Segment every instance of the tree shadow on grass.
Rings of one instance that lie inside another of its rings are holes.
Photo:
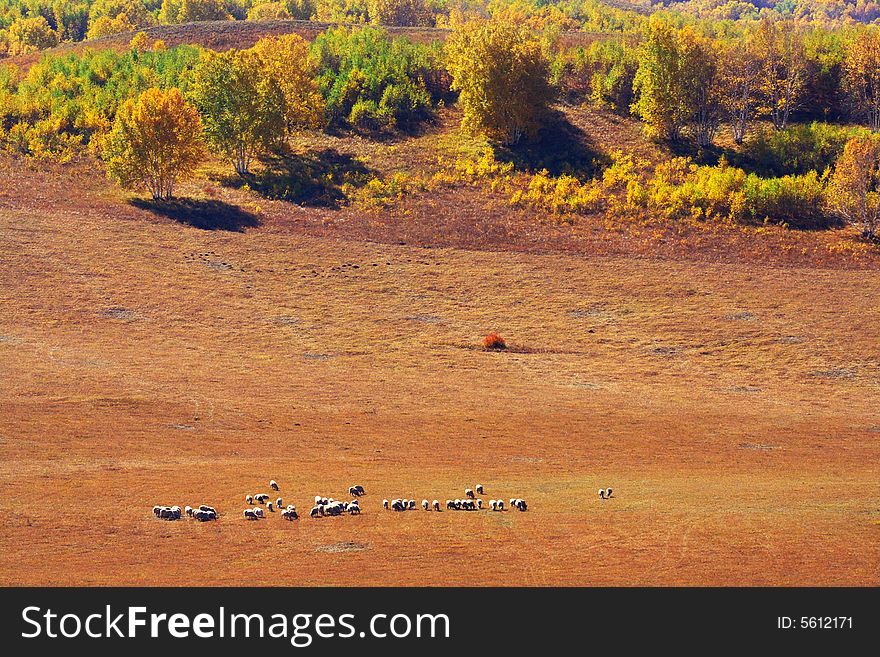
[[[498,159],[513,162],[516,169],[534,173],[546,169],[552,177],[566,174],[585,179],[594,177],[610,164],[610,158],[598,150],[584,131],[569,121],[565,114],[557,110],[552,110],[537,138],[533,140],[523,140],[515,145],[497,149],[496,154]]]
[[[237,232],[242,232],[246,228],[259,226],[259,218],[237,206],[213,199],[175,199],[168,202],[140,199],[133,199],[128,202],[136,207],[203,230],[219,230]]]
[[[263,166],[261,170],[243,175],[230,175],[219,177],[216,181],[227,187],[240,188],[246,184],[255,192],[268,199],[290,201],[307,206],[335,208],[346,198],[342,187],[347,184],[357,187],[365,185],[376,173],[349,154],[341,153],[334,149],[327,149],[318,152],[303,154],[280,152],[261,157],[260,161]]]

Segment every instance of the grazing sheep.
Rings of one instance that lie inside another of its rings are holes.
[[[290,521],[296,520],[299,517],[295,509],[288,508],[281,513],[282,517]]]
[[[610,499],[612,497],[613,491],[610,487],[606,489],[606,498]]]
[[[323,505],[314,505],[310,511],[310,517],[315,518],[320,517],[324,515],[323,509]]]
[[[505,505],[504,501],[502,500],[498,500],[497,503],[498,509],[496,510],[503,511],[504,511]]]
[[[348,489],[349,496],[350,495],[355,496],[359,495],[359,493],[356,487],[352,486]]]
[[[481,499],[477,499],[476,502],[478,509],[482,509],[483,507],[483,500]]]
[[[275,502],[275,505],[277,509],[281,509],[282,505],[282,498],[280,497],[278,497]]]
[[[246,495],[245,501],[246,499],[246,504],[253,504],[253,496],[251,495]]]
[[[314,501],[315,505],[317,505],[321,504],[321,496],[317,495],[314,497]]]
[[[397,499],[392,502],[392,509],[396,511],[401,512],[406,510],[408,505],[402,500]]]
[[[187,516],[193,516],[193,509],[192,507],[187,505],[186,507],[185,505],[184,511]]]
[[[264,504],[269,500],[269,496],[267,494],[263,493],[264,494],[259,494],[254,496],[253,500],[260,504]]]
[[[348,513],[351,515],[359,515],[361,512],[360,506],[357,504],[350,504],[348,508]]]
[[[267,505],[267,510],[270,512],[274,512],[275,510],[273,503],[270,500]]]
[[[455,505],[455,509],[460,511],[463,507],[463,501],[459,499],[454,500]]]
[[[269,484],[270,488],[278,492],[279,488],[279,487],[276,481],[273,479],[274,480],[270,480]]]
[[[475,496],[474,491],[471,489],[465,489],[465,494],[467,498],[473,499]]]
[[[446,500],[446,506],[447,510],[453,510],[455,509],[454,502],[451,500]]]
[[[383,508],[387,510],[389,507],[389,501],[386,499],[384,499],[383,502]]]
[[[493,499],[494,500],[489,500],[489,506],[492,511],[496,511],[497,509],[497,501]]]
[[[216,512],[199,509],[195,509],[193,512],[193,517],[197,520],[201,522],[210,521],[216,520],[217,516]]]
[[[245,519],[253,520],[257,520],[257,516],[253,509],[245,509],[243,513]]]
[[[468,500],[463,502],[463,508],[466,510],[476,510],[476,505],[474,501],[475,500]]]
[[[428,511],[429,509],[429,502],[427,499],[423,499],[421,505],[424,511]]]
[[[604,488],[600,488],[598,492],[600,498],[602,499],[606,499],[605,496],[605,490]]]
[[[432,503],[433,510],[439,512],[440,510],[440,505],[439,501],[435,499]]]
[[[409,500],[408,506],[410,510],[414,510],[416,507],[416,502],[414,499],[410,499],[412,500]]]
[[[477,484],[475,487],[476,493],[482,495],[484,494],[484,488],[482,484]]]
[[[510,507],[514,507],[517,498],[510,498],[509,501],[509,505]]]
[[[518,499],[516,505],[519,511],[523,512],[527,511],[528,507],[526,501],[522,499]]]
[[[258,507],[254,507],[253,510],[257,517],[260,518],[264,518],[265,514],[262,508]]]
[[[216,515],[217,513],[215,508],[207,505],[200,505],[198,508],[199,510],[213,513]]]
[[[357,485],[353,487],[358,490],[358,495],[361,496],[365,495],[365,490],[363,486],[361,485]]]
[[[160,505],[157,505],[153,507],[153,512],[156,517],[159,517],[161,511],[164,507]]]

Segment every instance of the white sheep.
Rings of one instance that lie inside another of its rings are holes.
[[[450,500],[446,500],[446,506],[447,510],[454,510],[455,506],[454,505],[454,501]]]
[[[245,497],[246,503],[247,505],[253,504],[253,496],[251,495],[246,495],[246,499]]]
[[[477,499],[476,502],[478,509],[482,509],[483,507],[483,500],[481,499]]]
[[[361,485],[357,485],[353,487],[358,491],[358,495],[361,496],[365,495],[365,490],[363,486]]]
[[[279,488],[279,487],[276,481],[273,479],[274,480],[270,480],[269,484],[270,488],[278,492]]]
[[[604,488],[600,488],[598,492],[600,499],[606,499],[605,496],[605,490]]]
[[[270,512],[274,512],[275,510],[273,503],[270,500],[267,505],[267,510]]]
[[[517,507],[519,511],[523,512],[527,511],[528,506],[525,500],[520,498],[516,500],[516,507]]]
[[[281,509],[282,505],[282,498],[280,497],[278,497],[275,502],[275,505],[277,509]]]
[[[387,499],[383,499],[383,508],[387,510],[389,507],[389,500]]]
[[[397,499],[392,502],[392,506],[393,510],[398,511],[405,511],[407,508],[407,504],[403,500]]]
[[[310,511],[310,516],[314,518],[324,516],[323,506],[319,504],[314,506]]]
[[[475,495],[473,490],[468,488],[469,489],[465,489],[465,494],[467,498],[474,499]]]
[[[350,504],[348,508],[348,513],[351,515],[359,515],[361,512],[360,506],[357,504]]]
[[[263,493],[261,494],[255,495],[253,499],[255,501],[260,504],[264,504],[268,501],[269,497],[267,494]]]
[[[217,516],[215,512],[199,509],[195,509],[193,512],[193,517],[197,520],[201,522],[210,521],[216,520]]]
[[[245,519],[253,520],[257,520],[257,516],[253,509],[245,509],[243,513]]]
[[[489,506],[492,511],[496,511],[497,509],[497,501],[493,499],[494,500],[489,500]]]
[[[429,502],[427,499],[423,499],[421,505],[424,511],[428,511],[429,509]]]
[[[606,489],[606,498],[610,499],[612,497],[613,491],[610,487]]]
[[[498,509],[496,510],[503,511],[505,507],[505,504],[503,500],[497,500],[497,503]]]
[[[206,511],[214,514],[217,515],[216,509],[215,508],[208,505],[201,505],[197,508],[202,511]]]
[[[482,484],[477,484],[475,487],[476,493],[482,495],[484,494],[484,488]]]
[[[439,501],[435,499],[432,503],[433,510],[439,512],[440,510],[440,505]]]
[[[153,512],[156,517],[160,517],[160,512],[166,507],[159,505],[157,505],[153,507]]]
[[[410,510],[414,510],[416,507],[416,500],[412,499],[411,498],[408,505]]]
[[[187,516],[193,516],[193,509],[191,506],[187,505],[186,507],[185,505],[184,511]]]
[[[282,517],[290,521],[298,519],[298,515],[295,509],[288,508],[282,512]]]
[[[263,509],[259,507],[255,507],[254,506],[253,511],[258,518],[264,518],[265,516]]]
[[[314,504],[317,505],[321,504],[322,499],[320,495],[316,495],[314,498]]]

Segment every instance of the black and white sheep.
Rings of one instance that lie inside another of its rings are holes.
[[[475,495],[473,490],[468,488],[469,489],[465,489],[465,494],[467,498],[474,499]]]
[[[299,516],[298,515],[295,509],[287,508],[281,513],[282,517],[290,521],[297,520]]]
[[[259,507],[254,507],[253,510],[254,514],[259,518],[264,518],[265,516],[263,509]]]
[[[383,499],[383,508],[387,510],[388,508],[389,510],[389,500],[387,499]]]
[[[253,496],[251,495],[246,495],[246,496],[245,500],[247,505],[253,504]]]
[[[421,505],[424,511],[428,511],[429,509],[429,502],[427,499],[423,499]]]
[[[243,514],[244,518],[250,520],[257,520],[258,518],[257,514],[255,513],[253,509],[244,509]]]
[[[476,493],[482,495],[484,494],[484,488],[482,484],[477,484],[475,487]]]
[[[276,481],[273,479],[274,480],[270,480],[269,485],[272,490],[278,491],[279,487]]]
[[[433,510],[439,512],[440,510],[440,505],[439,501],[435,499],[432,503]]]

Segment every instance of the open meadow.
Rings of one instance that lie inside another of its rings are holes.
[[[352,239],[318,225],[324,211],[304,208],[240,231],[202,230],[133,207],[100,176],[72,165],[43,170],[7,160],[5,179],[19,181],[0,198],[0,398],[0,560],[3,584],[554,585],[785,584],[876,585],[880,579],[880,427],[879,278],[874,268],[839,268],[424,246]],[[366,486],[362,516],[250,523],[241,518],[245,494],[263,491],[272,477],[303,515],[315,493],[340,498],[354,482]],[[529,512],[383,512],[382,498],[452,499],[479,481],[488,497],[525,497]],[[211,503],[222,515],[217,523],[162,522],[149,511],[156,504]],[[514,346],[507,352],[483,352],[481,338],[496,329]],[[614,486],[614,499],[601,501],[595,490]]]

